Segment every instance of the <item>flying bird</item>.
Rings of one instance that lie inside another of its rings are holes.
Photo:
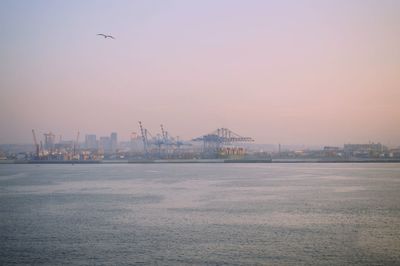
[[[102,36],[105,38],[110,38],[114,39],[116,38],[111,35],[108,35],[100,33],[101,34],[97,34],[97,35]]]

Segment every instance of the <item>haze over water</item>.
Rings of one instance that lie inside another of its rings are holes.
[[[167,265],[207,264],[254,265],[262,264],[299,265],[395,265],[400,263],[400,164],[307,164],[241,164],[97,165],[0,165],[0,264],[71,264],[120,265],[137,263]]]
[[[217,128],[227,127],[244,136],[252,136],[258,143],[325,145],[341,145],[345,143],[367,143],[371,141],[394,145],[400,145],[400,49],[400,1],[227,1],[25,1],[1,0],[0,5],[0,143],[32,143],[31,128],[36,129],[38,134],[50,131],[63,135],[63,139],[74,139],[77,131],[107,135],[111,132],[118,132],[121,139],[127,140],[131,132],[138,131],[137,121],[142,120],[152,133],[158,131],[160,124],[164,124],[170,132],[184,139],[190,139],[210,132]],[[113,34],[117,39],[105,39],[97,33]]]

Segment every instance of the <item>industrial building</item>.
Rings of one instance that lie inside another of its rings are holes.
[[[138,126],[139,131],[131,133],[129,142],[119,142],[117,133],[113,132],[108,136],[98,136],[94,134],[85,135],[84,143],[79,144],[79,131],[74,140],[62,140],[61,136],[56,142],[56,135],[50,131],[42,134],[44,142],[37,139],[35,131],[31,130],[35,148],[30,158],[36,160],[76,160],[129,159],[135,160],[180,159],[224,159],[228,160],[257,159],[265,159],[269,158],[276,159],[315,159],[338,160],[393,158],[400,157],[399,149],[389,149],[380,143],[356,144],[345,144],[343,148],[334,146],[326,146],[320,149],[282,150],[279,143],[278,153],[265,151],[255,144],[253,138],[240,135],[227,128],[219,128],[211,132],[189,140],[184,140],[169,132],[163,124],[159,125],[159,132],[153,133],[149,131],[140,120]]]

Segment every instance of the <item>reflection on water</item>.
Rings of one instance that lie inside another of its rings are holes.
[[[400,264],[400,164],[204,164],[136,165],[0,165],[0,264],[132,264],[137,263],[171,265],[188,264],[279,264],[283,265],[316,264],[336,265],[351,264]]]

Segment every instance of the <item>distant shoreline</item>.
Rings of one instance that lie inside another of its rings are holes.
[[[239,164],[248,163],[270,163],[274,164],[279,163],[400,163],[400,159],[365,159],[337,160],[306,159],[242,159],[238,160],[220,159],[177,159],[173,160],[73,160],[69,161],[49,160],[0,160],[0,164],[196,164],[203,163],[201,164],[222,163],[241,163]]]

